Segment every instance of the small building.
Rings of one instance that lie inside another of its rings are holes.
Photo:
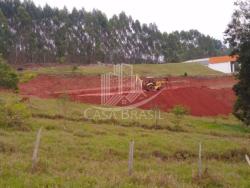
[[[214,70],[225,73],[233,73],[238,71],[240,66],[239,65],[237,62],[237,57],[235,56],[222,56],[218,57],[213,57],[209,58],[209,60],[208,67]]]

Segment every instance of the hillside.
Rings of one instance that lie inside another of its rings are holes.
[[[167,64],[139,64],[133,65],[133,69],[134,73],[140,76],[153,76],[157,77],[170,76],[184,76],[185,72],[189,76],[218,76],[223,75],[223,73],[215,71],[205,66],[199,64],[191,63],[169,63]],[[29,74],[35,75],[39,74],[60,75],[64,74],[67,75],[73,74],[78,75],[100,75],[109,72],[113,71],[113,65],[88,65],[90,66],[72,65],[50,66],[40,67],[35,65],[29,64],[28,68],[24,70],[25,71],[20,73],[21,78],[28,77]],[[23,67],[21,65],[15,67]]]
[[[235,7],[231,22],[225,21],[227,12],[222,13],[223,8],[229,12],[232,7],[232,2],[221,2],[216,4],[216,10],[213,3],[189,1],[136,2],[96,1],[83,2],[15,0],[0,0],[0,188],[250,188],[250,102],[249,67],[250,41],[249,36],[250,0],[234,2]],[[195,27],[204,32],[218,37],[223,33],[224,43],[195,29],[175,31],[173,27],[182,29]],[[145,20],[145,24],[123,12],[117,14],[117,10],[124,10]],[[106,11],[108,15],[96,9],[87,12],[81,5],[89,7],[97,7]],[[161,30],[154,24],[149,21],[154,19]],[[232,49],[233,57],[227,56]],[[197,63],[208,63],[208,66]]]
[[[23,127],[0,127],[0,162],[1,166],[0,187],[98,187],[164,187],[177,188],[181,186],[190,187],[250,187],[248,179],[250,172],[244,157],[246,153],[250,154],[249,145],[250,129],[243,126],[232,117],[198,118],[186,116],[179,126],[175,126],[175,118],[172,114],[162,113],[162,118],[156,125],[154,120],[132,118],[122,122],[120,114],[116,112],[116,118],[108,120],[88,119],[83,119],[83,112],[91,106],[66,101],[65,106],[70,106],[66,111],[62,110],[60,100],[50,100],[31,98],[26,104],[32,112],[32,116]],[[37,130],[43,126],[39,156],[39,162],[35,171],[31,173],[31,159]],[[134,170],[132,175],[128,176],[127,160],[130,140],[135,140],[134,163]],[[202,157],[204,177],[197,179],[198,144],[202,142]],[[0,99],[8,102],[17,100],[17,96],[9,93],[0,93]],[[130,112],[140,114],[142,110],[134,110]]]
[[[110,114],[96,108],[98,106],[70,100],[69,96],[59,96],[55,98],[48,99],[47,95],[59,90],[62,85],[65,91],[69,86],[75,89],[79,87],[87,89],[98,87],[100,83],[94,79],[100,78],[100,74],[113,71],[113,67],[104,65],[82,66],[69,65],[53,67],[39,67],[33,66],[18,73],[21,80],[19,94],[15,94],[10,91],[0,91],[0,98],[1,108],[6,107],[8,111],[0,110],[0,158],[0,187],[15,187],[19,188],[34,187],[132,187],[161,187],[178,188],[182,186],[189,188],[198,187],[250,187],[248,179],[250,172],[245,159],[246,154],[250,155],[249,145],[250,129],[230,115],[222,115],[207,117],[197,117],[186,115],[182,117],[152,107],[147,110],[139,109],[118,112],[114,111]],[[192,83],[199,89],[204,82],[211,91],[220,89],[224,92],[230,89],[235,81],[233,77],[229,77],[197,64],[181,64],[134,65],[134,71],[142,77],[149,76],[165,77],[171,75],[177,80],[190,79],[190,83],[182,82],[181,87],[188,89]],[[41,142],[38,152],[39,157],[37,165],[32,171],[32,157],[37,131],[42,126]],[[128,160],[129,144],[130,140],[135,140],[134,159],[134,166],[132,175],[128,176]],[[202,142],[202,176],[198,179],[198,144]],[[187,96],[187,92],[177,93],[179,97]],[[211,98],[216,96],[212,93],[205,93]],[[189,75],[194,77],[183,77],[185,72]],[[44,79],[51,76],[55,81]],[[219,98],[224,103],[229,99]],[[177,96],[174,92],[168,97]],[[208,109],[212,110],[212,101]],[[203,97],[197,96],[195,100]],[[24,121],[21,117],[27,117]],[[4,117],[2,113],[8,114]],[[192,95],[187,98],[192,99]]]

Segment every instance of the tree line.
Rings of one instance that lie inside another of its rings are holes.
[[[127,15],[123,12],[110,18],[100,11],[96,10],[89,12],[83,9],[78,10],[75,8],[70,12],[66,7],[62,9],[53,8],[48,5],[43,7],[37,6],[31,1],[7,0],[0,0],[0,52],[5,59],[12,63],[37,63],[60,62],[84,63],[86,64],[99,62],[108,63],[118,63],[122,62],[129,63],[148,63],[171,62],[178,62],[190,59],[200,58],[224,54],[228,51],[222,42],[211,37],[203,34],[196,30],[167,33],[165,32],[161,33],[155,24],[143,24]]]
[[[235,9],[230,23],[227,28],[226,32],[226,40],[229,44],[232,49],[232,55],[238,56],[238,60],[237,60],[240,64],[240,70],[236,77],[238,80],[237,84],[233,88],[237,97],[236,102],[234,106],[234,115],[242,121],[247,125],[250,126],[250,0],[240,0],[235,2]]]

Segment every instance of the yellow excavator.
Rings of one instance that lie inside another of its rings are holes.
[[[158,91],[164,88],[164,86],[165,88],[168,82],[168,78],[162,79],[160,80],[152,78],[145,78],[147,79],[143,80],[143,89],[147,91]]]

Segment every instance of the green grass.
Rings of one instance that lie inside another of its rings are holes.
[[[159,64],[153,65],[155,64],[139,65],[134,65],[134,71],[140,75],[147,76],[166,76],[170,75],[175,76],[183,76],[185,72],[190,76],[209,76],[222,75],[222,73],[218,72],[208,68],[208,67],[199,64],[191,63],[171,63],[167,64]]]
[[[28,82],[34,78],[39,74],[37,73],[33,73],[35,72],[27,71],[29,72],[19,73],[18,75],[20,84],[21,83],[27,83]]]
[[[171,63],[167,64],[137,64],[133,65],[134,71],[136,73],[140,75],[141,76],[170,76],[168,75],[177,76],[183,76],[185,72],[190,76],[212,76],[223,75],[223,74],[208,68],[208,67],[198,64],[190,63]],[[93,65],[89,66],[78,66],[78,68],[77,69],[73,71],[73,66],[64,66],[50,67],[46,67],[34,69],[32,69],[24,71],[23,75],[28,74],[61,74],[94,75],[100,75],[104,73],[111,72],[113,71],[113,67],[110,65],[106,66],[96,65]]]
[[[177,128],[174,123],[175,116],[168,113],[161,113],[161,118],[156,127],[154,119],[137,119],[138,115],[122,121],[121,112],[114,113],[112,119],[100,120],[97,116],[93,119],[94,112],[89,114],[90,119],[84,118],[84,112],[88,109],[92,109],[94,106],[66,101],[65,110],[59,100],[31,98],[27,104],[34,116],[25,124],[30,128],[23,131],[11,128],[0,128],[0,187],[108,187],[167,187],[174,188],[185,187],[190,188],[197,187],[233,187],[242,188],[249,187],[250,168],[244,159],[246,153],[250,154],[249,142],[250,134],[250,129],[244,126],[232,116],[228,117],[201,118],[186,116]],[[39,154],[39,162],[35,173],[31,173],[31,160],[34,143],[37,131],[41,127],[43,127],[41,143]],[[197,180],[197,158],[199,141],[203,146],[203,169],[207,168],[207,172],[201,180]],[[130,139],[135,141],[134,170],[133,175],[128,177],[127,162]],[[13,101],[18,100],[18,96],[8,93],[1,93],[0,98],[6,101]],[[144,113],[144,111],[135,109],[129,113]]]

